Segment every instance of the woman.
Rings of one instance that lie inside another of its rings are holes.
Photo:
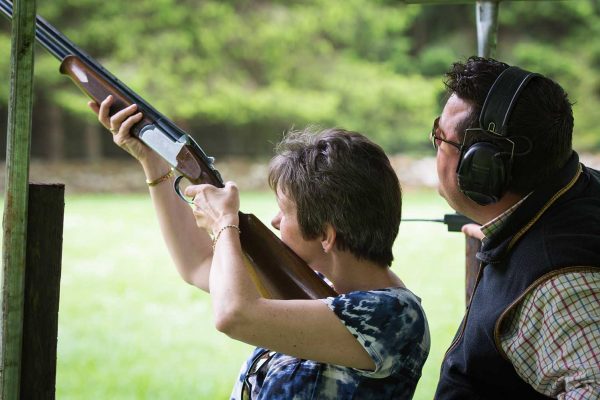
[[[244,366],[231,398],[276,399],[411,399],[429,350],[429,333],[426,319],[419,300],[389,268],[393,258],[391,248],[398,232],[401,210],[401,193],[398,180],[382,149],[360,134],[336,129],[316,133],[304,132],[289,134],[277,148],[277,154],[270,163],[269,181],[276,194],[279,211],[272,221],[273,227],[280,231],[281,239],[316,271],[329,280],[340,296],[315,300],[273,300],[261,298],[245,269],[239,238],[238,218],[239,198],[235,184],[229,182],[221,189],[208,185],[197,185],[186,188],[186,194],[194,199],[193,211],[178,198],[167,182],[173,178],[168,165],[139,141],[129,135],[130,128],[143,117],[133,105],[109,118],[107,112],[113,100],[109,97],[99,105],[90,103],[102,124],[113,132],[115,142],[138,159],[144,170],[165,241],[183,279],[203,290],[210,291],[216,328],[234,339],[258,346]]]

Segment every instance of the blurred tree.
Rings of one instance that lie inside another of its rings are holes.
[[[575,1],[502,1],[499,8],[499,25],[497,57],[505,62],[540,72],[556,80],[566,89],[574,103],[575,127],[574,144],[577,149],[585,151],[600,151],[600,128],[594,118],[595,111],[600,107],[600,40],[600,0],[580,0]],[[476,43],[474,23],[474,9],[472,5],[452,6],[425,6],[410,30],[414,37],[413,50],[420,72],[429,76],[440,76],[452,61],[476,53]],[[467,18],[471,24],[464,24]]]
[[[574,144],[577,149],[600,151],[600,130],[594,116],[600,105],[600,64],[595,63],[595,58],[600,52],[600,9],[600,0],[553,2],[537,2],[526,5],[520,2],[502,4],[500,23],[508,40],[504,41],[500,40],[502,54],[506,53],[509,61],[542,73],[559,82],[568,92],[571,100],[575,103],[574,110],[575,123]]]
[[[474,5],[406,5],[390,0],[307,0],[303,1],[249,0],[138,0],[132,2],[85,0],[58,0],[39,4],[38,12],[138,93],[196,137],[201,145],[212,154],[266,155],[285,129],[313,124],[324,126],[334,125],[363,132],[392,152],[403,151],[421,152],[428,148],[425,138],[433,116],[439,113],[443,73],[452,62],[476,53]],[[600,64],[600,41],[589,39],[600,34],[599,0],[583,0],[575,2],[501,2],[498,58],[547,74],[563,84],[576,102],[577,144],[585,149],[598,149],[600,131],[591,114],[600,106],[600,85],[597,71]],[[92,154],[97,158],[100,150],[121,154],[110,145],[110,135],[103,135],[99,141],[91,142],[88,126],[98,124],[85,105],[85,98],[68,80],[57,73],[58,62],[41,50],[36,57],[36,118],[32,152],[50,158],[49,149],[54,149],[54,157],[60,157],[60,151],[40,138],[49,136],[45,129],[60,130],[65,136],[65,156]],[[0,53],[9,54],[9,23],[0,22]],[[0,107],[5,106],[8,94],[7,79],[0,79]],[[0,57],[0,73],[8,73],[8,57]],[[47,124],[50,112],[55,129]]]

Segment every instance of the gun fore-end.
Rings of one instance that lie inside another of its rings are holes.
[[[111,94],[113,97],[113,103],[109,111],[109,115],[112,115],[134,103],[122,93],[115,88],[105,79],[87,65],[79,58],[73,55],[68,55],[62,61],[60,67],[61,74],[69,76],[73,81],[86,95],[99,104]],[[141,129],[146,125],[152,123],[152,120],[144,116],[144,119],[136,124],[132,129],[132,134],[138,136]]]
[[[129,98],[112,85],[109,81],[75,55],[69,55],[64,58],[60,66],[60,71],[63,75],[67,75],[86,95],[99,104],[109,95],[113,95],[113,103],[109,111],[111,116],[134,103]],[[172,139],[162,140],[162,144],[168,147],[177,147],[178,151],[175,157],[167,157],[150,144],[150,146],[162,156],[176,169],[193,183],[208,183],[218,186],[222,186],[209,167],[203,159],[195,153],[192,147],[186,143],[177,144],[172,142]],[[142,141],[149,145],[142,137],[145,129],[154,126],[155,121],[144,114],[144,118],[131,128],[132,135],[139,137]]]

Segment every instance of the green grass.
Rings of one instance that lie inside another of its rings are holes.
[[[57,399],[227,399],[240,367],[251,347],[232,340],[213,329],[209,296],[182,282],[173,268],[163,245],[148,197],[144,195],[67,195],[66,200],[58,346]],[[393,267],[411,290],[421,297],[428,317],[432,336],[432,348],[414,399],[431,399],[437,382],[441,360],[460,320],[464,307],[464,240],[461,234],[447,232],[442,224],[407,222],[402,224],[394,253],[396,257]],[[403,216],[438,218],[451,210],[433,191],[405,192]],[[242,211],[254,213],[268,225],[277,206],[271,193],[244,193],[242,199]]]

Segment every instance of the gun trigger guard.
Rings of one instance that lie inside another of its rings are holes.
[[[181,181],[184,177],[182,174],[175,179],[173,186],[174,184],[174,189],[177,195],[184,201],[189,204],[194,204],[194,202],[189,200],[181,191],[180,186],[179,186]]]

